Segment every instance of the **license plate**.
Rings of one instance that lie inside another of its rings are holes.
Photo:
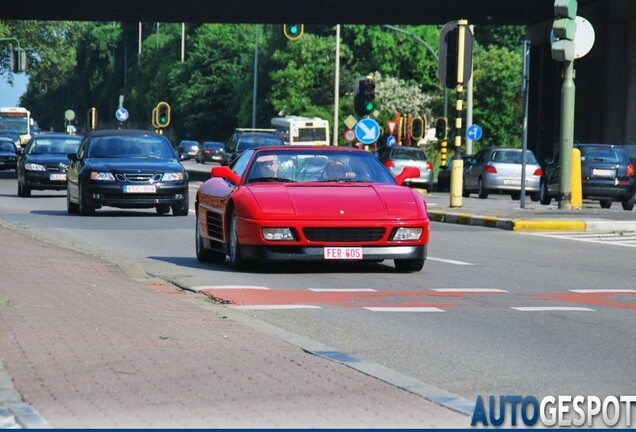
[[[55,181],[64,181],[67,179],[67,175],[65,174],[50,174],[49,176],[50,180]]]
[[[329,260],[350,260],[363,259],[363,251],[361,247],[324,247],[324,259]]]
[[[156,193],[156,186],[152,185],[125,185],[122,190],[126,193]]]
[[[507,185],[519,185],[521,184],[521,180],[519,179],[504,179],[504,184]]]
[[[592,174],[593,176],[602,177],[609,177],[613,178],[614,176],[614,170],[608,169],[592,169]]]
[[[221,160],[221,156],[219,156],[213,155],[212,158],[214,160]]]

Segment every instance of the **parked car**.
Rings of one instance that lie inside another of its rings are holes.
[[[223,155],[225,151],[225,144],[220,142],[210,141],[204,141],[200,147],[195,157],[196,163],[204,163],[208,161],[215,162],[221,162]]]
[[[16,146],[13,140],[9,138],[5,137],[0,137],[0,170],[7,170],[16,169],[17,165],[17,156],[21,153]]]
[[[464,167],[462,196],[467,197],[472,193],[477,193],[479,198],[486,199],[491,192],[509,193],[514,200],[520,199],[521,191],[522,149],[518,148],[494,147],[486,147],[473,156]],[[542,169],[532,151],[526,149],[526,180],[525,187],[526,193],[530,194],[532,201],[539,201],[539,194],[540,180],[542,173]]]
[[[76,152],[82,139],[80,135],[70,135],[62,133],[47,133],[33,136],[28,142],[23,151],[18,158],[17,165],[17,194],[21,197],[30,197],[32,190],[65,190],[67,186],[67,173],[69,165],[68,154]]]
[[[284,140],[273,134],[274,130],[265,129],[237,129],[232,135],[225,147],[225,151],[221,160],[221,165],[228,165],[244,151],[248,149],[252,149],[260,147],[271,146],[280,146],[285,145]]]
[[[341,147],[278,146],[246,150],[229,166],[212,167],[210,179],[200,186],[196,196],[196,221],[195,240],[196,254],[199,261],[223,262],[227,256],[232,267],[239,269],[251,262],[330,261],[379,261],[392,258],[398,271],[421,271],[426,258],[430,224],[424,199],[413,188],[401,186],[407,179],[420,177],[419,168],[405,167],[402,173],[394,178],[377,159],[365,150]]]
[[[437,186],[437,190],[443,192],[450,191],[451,176],[452,168],[454,157],[450,157],[447,161],[446,166],[440,166],[438,172]],[[465,168],[469,160],[473,157],[470,155],[460,155],[463,161],[463,165]],[[462,171],[462,176],[463,174],[463,168]]]
[[[191,158],[196,156],[199,149],[199,144],[197,141],[189,140],[182,140],[176,148],[176,152],[180,160],[188,160]]]
[[[582,194],[584,199],[599,200],[602,208],[610,208],[613,201],[620,201],[624,210],[631,211],[635,205],[636,182],[636,173],[635,168],[623,146],[608,144],[584,144],[578,143],[573,146],[581,151]],[[559,197],[559,155],[553,159],[549,159],[546,163],[540,186],[540,202],[545,205],[550,204],[551,200]]]
[[[176,216],[187,216],[189,211],[188,184],[188,176],[183,166],[177,158],[169,141],[165,136],[156,133],[140,130],[101,130],[90,133],[85,137],[76,153],[69,154],[70,164],[68,175],[67,206],[68,212],[83,215],[90,215],[103,206],[122,208],[155,208],[158,214],[164,214],[170,211]]]
[[[6,137],[11,139],[14,143],[16,145],[17,149],[21,151],[22,149],[21,143],[20,134],[17,130],[0,130],[0,137]]]
[[[420,178],[412,178],[407,180],[408,185],[421,187],[431,191],[433,186],[434,178],[434,168],[423,148],[419,147],[401,146],[384,146],[375,151],[377,157],[393,176],[399,175],[405,166],[419,167],[420,173]]]

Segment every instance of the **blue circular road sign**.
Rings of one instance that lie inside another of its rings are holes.
[[[396,140],[395,136],[391,135],[387,138],[387,146],[395,146],[396,144]]]
[[[363,118],[356,124],[355,129],[355,133],[358,140],[360,142],[363,144],[371,144],[376,142],[380,136],[380,127],[377,121],[373,119],[369,118]]]
[[[470,139],[470,140],[477,141],[481,138],[483,134],[483,130],[482,129],[479,125],[475,124],[473,124],[467,128],[466,135],[466,137]]]
[[[116,112],[116,117],[118,121],[123,122],[127,120],[129,115],[128,111],[124,108],[122,107],[123,108],[119,108]]]

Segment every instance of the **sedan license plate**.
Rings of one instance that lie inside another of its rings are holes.
[[[125,185],[122,190],[126,193],[156,193],[156,186],[152,185]]]
[[[363,259],[363,251],[361,247],[324,247],[324,259],[329,260],[350,260]]]
[[[594,169],[596,168],[592,169],[592,175],[598,177],[607,177],[612,178],[616,175],[614,175],[614,170],[610,169]]]
[[[67,179],[67,175],[65,173],[63,174],[58,173],[56,174],[51,174],[49,175],[49,179],[52,181],[64,181]]]

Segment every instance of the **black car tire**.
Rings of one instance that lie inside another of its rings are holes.
[[[423,268],[425,260],[423,259],[395,259],[394,262],[396,269],[401,272],[414,272],[419,271]]]
[[[511,193],[511,199],[514,200],[520,200],[521,193],[516,191]]]
[[[188,216],[189,214],[189,207],[186,203],[185,205],[178,205],[172,206],[172,214],[175,216]]]
[[[169,213],[171,209],[169,205],[158,205],[156,208],[157,215],[158,214],[165,214]]]
[[[240,246],[238,238],[238,232],[236,219],[237,219],[235,212],[233,211],[230,218],[229,238],[228,251],[229,262],[232,268],[236,270],[241,270],[244,266],[244,262],[241,256],[240,250]]]
[[[70,200],[70,192],[67,191],[66,199],[67,203],[67,212],[70,214],[76,214],[79,212],[79,208],[78,204],[74,203]]]
[[[91,207],[86,204],[85,199],[84,193],[82,190],[81,185],[78,189],[78,212],[80,216],[90,216],[94,214],[95,213],[95,209]]]
[[[530,194],[531,200],[531,201],[536,202],[538,202],[540,198],[540,196],[539,192],[534,192]]]
[[[480,177],[478,180],[478,197],[481,199],[485,199],[488,197],[489,193],[488,191],[485,187],[483,181],[484,180]]]
[[[606,200],[601,200],[600,203],[601,208],[607,209],[611,208],[612,202],[611,198],[610,200],[604,199]]]
[[[547,187],[547,185],[545,181],[541,181],[540,185],[539,200],[542,205],[549,205],[551,202],[551,198],[548,194]]]
[[[30,197],[31,195],[31,189],[27,186],[22,183],[23,182],[18,181],[18,196],[23,197]]]
[[[208,262],[221,263],[225,261],[226,254],[221,252],[215,251],[205,248],[202,237],[201,236],[198,218],[198,215],[195,226],[195,247],[197,259],[200,262]]]
[[[622,206],[623,210],[630,211],[632,211],[636,202],[636,194],[628,198],[623,198],[621,202],[622,202]]]

